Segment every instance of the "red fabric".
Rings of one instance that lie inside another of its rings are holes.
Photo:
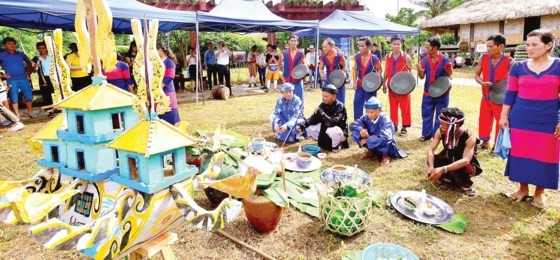
[[[411,126],[411,113],[410,109],[411,105],[411,101],[410,94],[402,95],[397,94],[389,90],[390,118],[394,125],[398,125],[398,109],[402,110],[401,111],[402,122],[402,126],[409,127]]]
[[[497,135],[499,130],[498,125],[500,118],[502,107],[503,106],[494,104],[491,100],[482,98],[480,106],[479,121],[479,139],[484,141],[489,140],[492,130],[494,124],[494,140],[497,140]]]
[[[390,86],[390,81],[392,77],[394,74],[392,73],[393,69],[393,64],[395,60],[395,59],[391,53],[389,54],[388,54],[386,59],[385,74],[387,78],[387,86]],[[406,53],[401,51],[401,55],[397,57],[396,64],[395,74],[399,72],[407,71],[411,71],[406,67]]]
[[[494,83],[507,78],[510,69],[509,64],[511,61],[511,57],[505,56],[503,61],[497,67],[494,72],[495,73],[494,78]],[[490,81],[490,76],[491,70],[489,60],[491,56],[487,54],[484,54],[479,61],[481,65],[482,73],[482,77],[483,81]],[[483,87],[481,88],[483,96],[489,96],[489,87]]]

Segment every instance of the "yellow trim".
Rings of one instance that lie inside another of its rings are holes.
[[[110,84],[105,84],[100,86],[92,85],[83,89],[57,104],[55,106],[59,108],[70,109],[85,111],[90,111],[114,108],[130,106],[132,107],[134,95]]]

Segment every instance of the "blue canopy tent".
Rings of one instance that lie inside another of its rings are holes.
[[[69,31],[74,31],[74,20],[76,9],[76,0],[24,0],[14,1],[0,0],[0,25],[18,28],[28,28],[48,30],[52,30],[58,28]],[[195,24],[196,12],[166,10],[143,4],[134,0],[107,0],[113,15],[113,33],[131,33],[130,19],[135,18],[141,19],[145,17],[148,19],[159,19],[159,30],[165,32],[181,28]]]
[[[287,20],[272,13],[264,4],[261,0],[223,0],[216,7],[209,12],[203,12],[197,11],[197,16],[195,28],[197,36],[197,50],[200,50],[200,45],[198,41],[198,31],[216,31],[239,32],[276,32],[280,31],[309,29],[316,34],[317,40],[319,35],[317,29],[319,24],[319,20]],[[196,82],[197,100],[198,103],[198,79]],[[200,61],[199,51],[197,51],[197,57]],[[197,74],[199,70],[197,62]]]
[[[353,11],[335,10],[333,13],[319,22],[320,35],[324,37],[335,36],[352,36],[375,35],[413,34],[419,34],[420,30],[418,29],[390,22],[382,18],[377,17],[371,11]],[[314,37],[314,30],[305,29],[295,32],[295,34],[302,37]]]

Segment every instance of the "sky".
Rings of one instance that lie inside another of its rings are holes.
[[[386,14],[395,15],[398,13],[398,8],[404,8],[402,7],[413,8],[419,10],[418,6],[411,4],[409,0],[360,0],[360,2],[376,15],[384,18]]]

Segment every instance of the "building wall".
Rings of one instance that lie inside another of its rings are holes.
[[[77,155],[77,151],[83,151],[85,160],[86,171],[93,174],[102,173],[115,169],[115,163],[116,157],[113,149],[107,148],[106,146],[102,147],[97,147],[72,141],[68,141],[70,142],[66,142],[66,149],[67,167],[71,169],[78,170]]]
[[[558,15],[552,15],[542,16],[541,19],[541,28],[544,28],[552,30],[556,38],[560,38],[560,14],[556,14]]]
[[[520,19],[506,20],[504,28],[504,36],[505,34],[507,44],[519,44],[523,43],[524,25],[524,18],[518,18]]]
[[[132,107],[123,107],[119,108],[115,108],[92,112],[91,119],[95,124],[94,135],[101,135],[115,132],[112,127],[112,114],[121,112],[125,113],[125,125],[123,130],[116,130],[122,133],[129,129],[133,126],[138,122],[138,114],[134,111]]]
[[[487,38],[490,34],[494,34],[499,32],[499,21],[494,22],[482,23],[475,24],[474,29],[474,39],[475,45],[478,43],[485,43]]]
[[[56,146],[58,147],[59,157],[59,162],[64,164],[67,162],[66,147],[64,143],[64,142],[56,140],[44,140],[42,141],[43,149],[44,160],[49,162],[53,162],[52,159],[51,148],[52,146]]]

